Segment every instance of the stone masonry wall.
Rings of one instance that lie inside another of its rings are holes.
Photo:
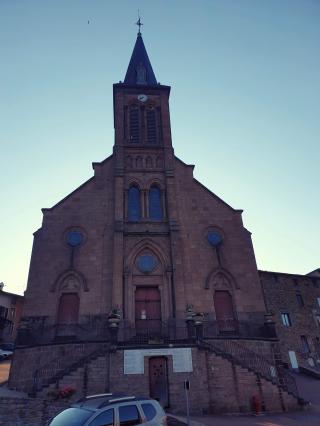
[[[2,397],[0,400],[0,426],[38,426],[43,425],[61,411],[69,406],[68,401],[56,401],[58,402],[47,401],[37,398],[16,398]]]
[[[320,368],[320,306],[318,300],[320,297],[320,279],[312,277],[303,276],[260,271],[260,277],[264,292],[268,312],[273,313],[273,320],[275,321],[277,334],[279,339],[283,361],[287,363],[291,367],[288,351],[294,351],[299,365],[310,367],[313,362],[314,366]],[[310,352],[304,351],[301,340],[301,336],[306,336],[310,348]],[[284,312],[290,316],[290,326],[284,326],[281,316]],[[303,306],[298,302],[297,295],[301,295]]]

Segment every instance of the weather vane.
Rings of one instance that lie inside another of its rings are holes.
[[[138,11],[138,22],[137,20],[136,24],[139,28],[138,35],[141,35],[141,27],[143,24],[142,25],[140,15],[139,10],[139,8]]]

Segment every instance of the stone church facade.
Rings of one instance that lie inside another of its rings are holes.
[[[109,391],[149,395],[160,400],[164,406],[178,412],[185,409],[183,390],[184,382],[189,379],[191,411],[195,413],[251,411],[253,400],[258,401],[266,411],[276,411],[296,408],[299,402],[294,380],[282,367],[281,355],[272,317],[268,316],[250,234],[243,226],[240,210],[232,208],[193,177],[193,166],[186,164],[175,156],[172,144],[169,105],[170,86],[158,84],[139,31],[124,81],[113,85],[115,141],[112,155],[100,163],[93,163],[94,176],[54,206],[43,210],[43,226],[35,232],[25,304],[8,386],[37,395],[45,395],[51,389],[71,385],[77,390],[77,395]]]

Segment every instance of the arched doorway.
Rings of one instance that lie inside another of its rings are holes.
[[[214,305],[219,332],[222,333],[237,332],[237,324],[235,318],[232,297],[229,291],[223,290],[216,290],[214,294]]]
[[[135,293],[135,325],[137,334],[142,334],[150,336],[150,337],[159,335],[161,332],[161,303],[160,292],[158,287],[137,287]]]

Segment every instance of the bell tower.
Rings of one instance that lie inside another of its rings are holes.
[[[151,64],[139,29],[136,41],[124,81],[113,85],[115,143],[114,148],[117,160],[116,164],[117,173],[122,173],[125,168],[140,170],[145,169],[169,170],[172,166],[168,157],[172,157],[169,153],[172,147],[169,108],[170,87],[158,83]]]
[[[170,86],[163,85],[158,83],[146,50],[140,30],[140,20],[138,20],[139,30],[124,81],[113,85],[114,119],[115,134],[114,153],[114,184],[115,206],[114,258],[113,271],[113,305],[123,306],[126,296],[124,291],[127,272],[124,266],[131,246],[151,238],[155,244],[161,240],[173,257],[175,249],[170,246],[174,239],[171,231],[177,229],[176,198],[174,180],[174,152],[172,147],[169,104]],[[173,301],[170,315],[174,315],[175,310]]]

